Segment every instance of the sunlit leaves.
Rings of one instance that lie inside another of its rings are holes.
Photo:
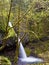
[[[11,28],[8,33],[7,38],[15,36],[15,30],[14,32],[13,28]]]

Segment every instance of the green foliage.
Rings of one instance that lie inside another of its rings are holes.
[[[3,56],[0,56],[0,64],[3,65],[11,65],[11,63],[9,59]]]
[[[22,0],[24,1],[20,0],[22,1],[18,0],[0,0],[0,30],[1,30],[5,32],[5,36],[6,37],[2,38],[7,40],[7,38],[15,36],[15,33],[13,29],[14,27],[16,29],[17,37],[17,43],[18,41],[18,36],[20,36],[20,38],[24,39],[23,38],[26,36],[24,35],[25,36],[21,35],[23,36],[20,35],[22,33],[25,34],[23,33],[28,34],[29,34],[29,40],[34,40],[32,39],[38,38],[39,39],[41,37],[49,35],[48,33],[47,35],[47,31],[49,34],[49,1],[47,0]],[[9,28],[8,23],[10,20],[13,24],[13,28],[9,29],[7,28]],[[35,50],[35,53],[41,53],[42,52],[40,48],[37,48],[37,50]],[[29,56],[31,51],[29,48],[26,48],[26,51]],[[47,50],[48,46],[48,45],[43,46],[46,48],[43,50]],[[16,50],[17,56],[16,55],[16,59],[17,61],[18,52],[17,54],[18,50]],[[4,43],[3,46],[4,48]],[[26,37],[27,39],[27,36]]]
[[[31,52],[31,49],[27,48],[25,48],[25,49],[27,56],[30,56]]]
[[[2,0],[3,1],[0,0],[0,30],[5,31],[6,31],[7,19],[8,15],[7,17],[9,10],[9,0],[7,3],[7,0],[6,1],[5,3],[5,0],[4,1]]]
[[[34,0],[34,2],[32,2],[32,5],[33,6],[32,9],[28,13],[27,15],[31,17],[29,18],[29,28],[30,28],[30,30],[33,30],[38,35],[38,37],[43,37],[43,36],[46,36],[47,34],[46,32],[48,31],[48,28],[49,28],[48,23],[49,23],[49,19],[48,18],[49,18],[49,12],[48,11],[49,6],[47,6],[47,4],[49,1],[43,1],[43,0],[42,1],[39,0],[39,1],[36,1]],[[33,39],[34,37],[32,34],[30,34],[32,36],[31,38]],[[29,13],[30,12],[30,13]],[[33,23],[32,22],[33,22]],[[32,37],[33,37],[33,38]]]
[[[7,38],[12,37],[16,36],[15,35],[15,32],[13,28],[10,28],[8,33]]]

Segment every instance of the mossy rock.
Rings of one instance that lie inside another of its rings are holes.
[[[6,57],[2,56],[0,56],[0,65],[11,65],[11,64],[10,60]]]
[[[27,48],[25,48],[25,49],[27,56],[30,56],[31,52],[31,49]]]

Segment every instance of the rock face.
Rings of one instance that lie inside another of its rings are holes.
[[[1,33],[0,35],[0,45],[2,43],[1,39],[2,35]]]
[[[5,34],[1,32],[0,35],[0,41],[3,37],[4,35]]]
[[[20,23],[19,28],[19,36],[20,40],[23,36],[23,38],[22,42],[24,43],[29,41],[29,33],[27,32],[28,28],[26,21],[26,18],[25,20],[24,18],[22,23]],[[17,25],[14,29],[17,34],[17,32],[18,28]]]
[[[11,46],[11,48],[17,44],[15,44],[16,42],[15,43],[16,37],[11,37],[7,39],[6,44],[7,49],[9,47],[10,48]],[[1,32],[0,35],[0,47],[1,47],[3,43],[2,44],[3,41],[2,40],[4,36]]]
[[[0,33],[0,46],[2,43],[3,34],[1,33]]]
[[[2,37],[2,36],[1,32],[0,35],[0,41]]]
[[[23,32],[20,33],[20,38],[22,38],[23,37],[23,40],[22,41],[24,44],[27,43],[29,41],[29,35],[26,33],[26,34]],[[26,35],[24,36],[24,34]],[[24,36],[24,37],[23,37]]]

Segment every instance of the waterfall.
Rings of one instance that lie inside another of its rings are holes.
[[[20,45],[19,50],[19,54],[18,65],[25,65],[33,63],[42,62],[43,62],[43,60],[39,58],[36,58],[32,56],[33,57],[27,57],[26,53],[23,46],[21,40],[20,42],[20,38],[18,38],[18,45]],[[9,26],[12,27],[11,21],[10,23],[9,21]],[[16,35],[17,35],[17,34],[16,33]]]
[[[21,42],[20,41],[20,38],[19,41],[17,41],[21,43],[18,44],[20,44],[19,53],[19,58],[26,58],[27,56],[23,46]]]
[[[13,27],[11,23],[12,22],[9,22],[9,26],[12,27]]]

